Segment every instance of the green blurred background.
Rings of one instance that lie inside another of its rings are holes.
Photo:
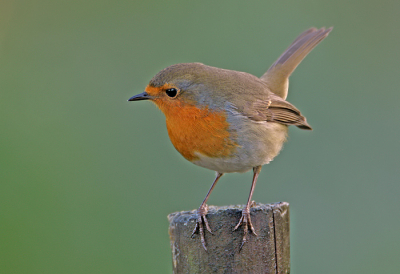
[[[267,203],[286,201],[291,204],[291,260],[293,273],[398,273],[400,269],[400,209],[399,158],[400,150],[399,87],[400,1],[339,0],[237,1],[55,1],[47,0],[0,1],[0,273],[172,273],[167,216],[171,212],[197,208],[212,182],[215,173],[185,161],[174,149],[168,138],[163,114],[149,102],[126,102],[129,97],[141,92],[155,73],[169,65],[182,62],[195,62],[262,75],[298,34],[310,27],[334,26],[333,32],[305,59],[292,76],[288,100],[297,106],[307,117],[315,131],[309,132],[291,128],[289,141],[277,159],[263,169],[254,196],[257,202]],[[224,175],[208,202],[214,205],[242,204],[246,202],[252,173]]]

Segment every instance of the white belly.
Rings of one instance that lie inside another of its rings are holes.
[[[218,158],[210,157],[197,153],[195,154],[200,158],[192,162],[195,164],[221,173],[244,172],[248,171],[254,167],[269,163],[274,157],[278,155],[286,139],[288,129],[287,126],[276,123],[262,122],[255,122],[246,125],[245,127],[239,127],[235,129],[237,137],[235,141],[238,145],[237,150],[229,157]]]

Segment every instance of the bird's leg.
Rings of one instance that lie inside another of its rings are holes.
[[[205,250],[207,251],[204,235],[203,222],[204,222],[206,229],[212,234],[213,234],[210,228],[207,220],[206,215],[208,211],[208,206],[206,203],[213,189],[220,178],[223,174],[224,173],[217,173],[217,175],[205,198],[197,211],[197,218],[196,225],[191,235],[193,239],[193,235],[197,232],[198,229],[201,238],[201,242]]]
[[[253,177],[252,184],[249,196],[247,203],[245,207],[242,211],[242,215],[241,218],[238,223],[235,227],[233,231],[237,230],[239,226],[243,224],[244,226],[243,228],[244,232],[243,239],[240,247],[239,250],[241,250],[245,242],[247,242],[247,236],[249,227],[251,231],[254,235],[258,236],[257,235],[250,218],[250,209],[253,204],[252,200],[251,202],[252,197],[255,187],[258,176],[261,170],[261,166],[258,166],[253,168]]]

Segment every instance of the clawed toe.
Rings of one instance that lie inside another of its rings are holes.
[[[257,233],[255,231],[253,224],[252,224],[249,210],[243,210],[242,215],[238,223],[233,230],[234,231],[238,229],[239,227],[239,226],[243,225],[243,233],[244,233],[242,242],[240,246],[239,250],[241,250],[243,246],[247,241],[247,238],[249,227],[252,234],[253,233],[256,237],[257,235]]]
[[[193,238],[195,233],[198,231],[200,235],[201,241],[203,248],[207,251],[205,239],[204,234],[204,224],[205,226],[205,227],[209,233],[213,234],[209,225],[206,215],[208,211],[208,207],[207,205],[203,208],[199,208],[198,213],[198,217],[196,221],[196,224],[191,236]]]

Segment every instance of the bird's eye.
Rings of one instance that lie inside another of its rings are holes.
[[[169,88],[171,89],[167,89],[166,92],[167,95],[172,98],[176,97],[178,92],[177,89],[173,88]]]

